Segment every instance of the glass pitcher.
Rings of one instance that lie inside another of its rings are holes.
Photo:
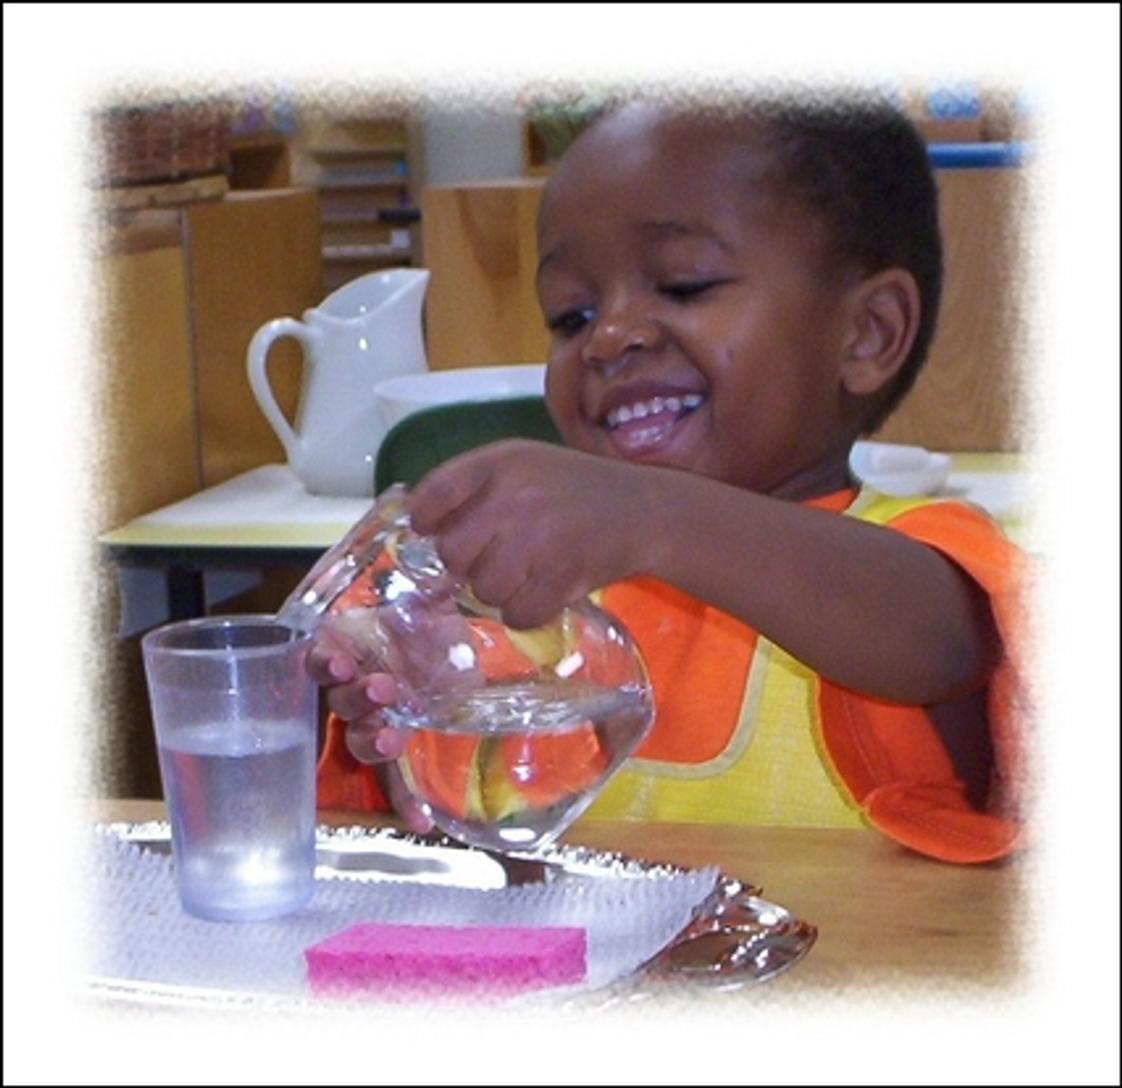
[[[361,670],[389,673],[397,682],[397,699],[383,710],[385,720],[405,734],[405,749],[398,761],[405,783],[442,831],[464,842],[491,849],[526,852],[554,841],[586,808],[650,730],[654,715],[653,694],[645,666],[633,639],[619,621],[588,599],[567,608],[549,625],[531,630],[513,630],[446,570],[432,541],[411,530],[402,487],[388,488],[368,514],[317,562],[277,614],[284,623],[340,646],[359,661]]]

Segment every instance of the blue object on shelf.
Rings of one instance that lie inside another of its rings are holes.
[[[948,142],[928,144],[929,161],[933,169],[955,169],[1016,167],[1022,164],[1028,152],[1027,144],[1022,141],[1005,142]]]
[[[982,111],[980,91],[974,83],[960,83],[941,86],[930,91],[927,97],[927,107],[929,116],[934,119],[974,119],[980,116]]]

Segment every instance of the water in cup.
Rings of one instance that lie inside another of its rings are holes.
[[[246,722],[199,727],[183,733],[173,744],[159,746],[159,758],[172,828],[178,883],[185,908],[195,915],[220,920],[258,920],[296,910],[312,897],[314,860],[314,810],[293,801],[314,792],[315,736],[301,720]]]
[[[411,791],[427,805],[437,826],[463,842],[495,850],[532,850],[551,842],[586,809],[602,785],[639,743],[649,725],[650,703],[645,690],[588,683],[507,682],[429,700],[423,716],[413,716],[401,708],[388,708],[386,719],[407,731],[406,748],[399,762]]]

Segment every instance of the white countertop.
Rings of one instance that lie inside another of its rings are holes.
[[[372,506],[373,498],[311,495],[288,465],[274,464],[261,466],[187,498],[137,518],[99,538],[103,544],[135,546],[328,547],[337,541]]]

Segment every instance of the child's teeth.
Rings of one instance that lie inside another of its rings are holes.
[[[608,414],[607,421],[610,426],[615,427],[633,420],[641,420],[665,411],[677,414],[683,409],[691,410],[700,406],[705,398],[700,394],[686,394],[681,396],[654,397],[647,401],[619,407]]]

